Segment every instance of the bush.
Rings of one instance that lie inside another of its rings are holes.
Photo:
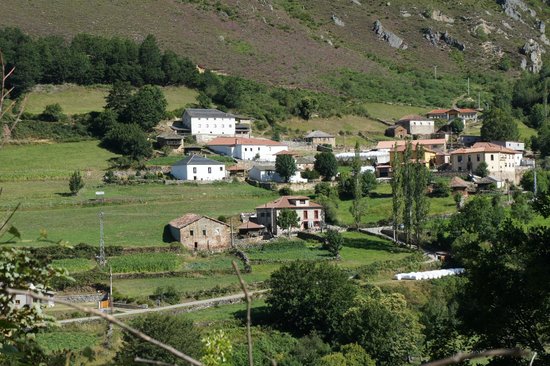
[[[432,197],[447,197],[450,195],[451,191],[449,185],[446,181],[442,180],[438,180],[440,181],[436,181],[433,185],[432,191],[431,193]]]
[[[57,103],[53,104],[51,104],[46,106],[43,112],[39,115],[39,119],[43,121],[50,122],[57,122],[66,120],[66,116],[63,112],[62,107]]]
[[[301,177],[308,180],[315,180],[320,178],[320,173],[315,170],[306,169],[305,171],[301,172]]]
[[[278,194],[281,196],[289,196],[293,194],[293,192],[290,187],[281,187],[283,188],[279,189]]]
[[[158,301],[167,303],[172,305],[177,304],[180,300],[181,294],[172,286],[158,286],[155,290],[151,298]]]

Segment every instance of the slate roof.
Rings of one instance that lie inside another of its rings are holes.
[[[257,209],[268,208],[277,208],[281,209],[286,208],[323,208],[320,204],[310,201],[309,197],[303,196],[283,196],[275,200],[256,207]],[[302,205],[298,206],[290,202],[292,200],[309,200],[308,205]]]
[[[225,165],[224,163],[213,160],[203,157],[199,155],[191,155],[173,164],[172,166],[191,165]]]
[[[221,110],[213,109],[188,108],[184,111],[191,117],[200,118],[236,118],[236,116],[232,114],[220,111]]]
[[[230,226],[229,225],[225,223],[215,219],[205,216],[193,213],[188,213],[181,217],[170,221],[169,225],[176,228],[181,229],[202,218],[205,218],[226,226]]]
[[[309,133],[304,137],[307,138],[330,138],[335,137],[335,136],[322,131],[317,130]]]

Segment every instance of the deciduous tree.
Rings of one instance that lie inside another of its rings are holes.
[[[340,258],[340,252],[343,247],[344,239],[341,233],[336,230],[330,229],[326,232],[326,237],[325,241],[324,246],[332,255],[338,259]]]
[[[290,237],[292,227],[298,227],[300,223],[300,220],[296,211],[295,210],[287,209],[286,208],[281,210],[277,218],[277,226],[287,230],[288,237]]]
[[[316,155],[315,158],[314,168],[321,174],[326,181],[331,180],[338,172],[338,163],[333,153],[327,152],[323,152]]]
[[[282,155],[277,155],[275,163],[275,169],[278,174],[283,178],[285,182],[289,182],[290,178],[294,175],[297,169],[296,162],[293,156],[284,154]]]
[[[519,133],[517,124],[508,110],[494,107],[490,110],[484,116],[481,129],[481,137],[486,141],[511,141],[509,140],[516,141],[519,137]]]
[[[121,116],[121,120],[126,123],[134,123],[139,125],[145,131],[150,131],[165,117],[167,102],[160,88],[156,86],[146,85],[141,88],[130,98],[126,107]]]

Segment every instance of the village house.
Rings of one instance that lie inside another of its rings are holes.
[[[522,153],[496,144],[485,142],[478,142],[471,147],[458,149],[451,152],[451,162],[453,170],[457,171],[474,172],[478,167],[480,163],[485,162],[487,165],[487,169],[490,175],[501,180],[508,180],[515,183],[519,183],[519,179],[516,175],[516,168],[518,165],[516,155]]]
[[[288,150],[288,146],[280,142],[270,140],[266,139],[254,138],[218,137],[207,143],[207,147],[214,152],[243,160],[250,160],[274,162],[276,159],[276,153],[283,151]]]
[[[209,109],[187,108],[182,115],[182,122],[183,128],[187,130],[191,135],[196,136],[197,141],[207,141],[217,136],[224,135],[235,136],[236,116],[229,113],[223,112],[216,109]]]
[[[260,182],[264,182],[285,183],[284,179],[276,172],[275,165],[271,164],[266,165],[254,165],[248,172],[248,178]],[[308,180],[301,177],[301,171],[296,171],[293,176],[290,177],[289,182],[292,183],[304,183],[308,181]]]
[[[434,121],[418,115],[408,115],[399,119],[396,123],[396,125],[399,125],[406,129],[407,133],[410,135],[432,135],[435,131],[435,125]]]
[[[463,196],[468,196],[469,190],[471,191],[475,191],[473,188],[473,184],[465,181],[459,177],[458,176],[454,176],[451,180],[449,185],[453,195],[458,193],[459,194]]]
[[[322,131],[317,130],[309,133],[305,136],[304,137],[305,142],[306,142],[312,145],[316,145],[325,144],[330,145],[334,147],[336,145],[335,136],[324,132]]]
[[[419,144],[415,144],[411,146],[411,159],[418,162],[425,164],[427,168],[433,167],[436,163],[436,152]],[[406,149],[406,145],[402,145],[390,150],[390,161],[394,160],[396,153],[399,160],[403,162]],[[420,145],[423,148],[419,148]]]
[[[395,125],[388,127],[385,131],[385,136],[403,139],[404,138],[408,136],[408,133],[406,128],[400,125]]]
[[[452,108],[450,109],[436,109],[431,111],[426,114],[429,119],[437,119],[452,120],[458,118],[462,120],[465,125],[468,121],[473,122],[477,122],[478,116],[478,111],[474,109],[466,108]]]
[[[229,225],[218,220],[205,216],[192,213],[189,213],[181,217],[170,221],[169,226],[170,232],[174,239],[190,250],[197,251],[219,251],[227,249],[231,247],[231,230]]]
[[[214,160],[208,159],[199,155],[191,155],[175,163],[171,167],[171,173],[176,179],[181,180],[204,181],[214,181],[226,179],[226,173],[225,164]]]
[[[55,293],[51,291],[43,291],[41,294],[49,299],[45,302],[41,300],[35,299],[32,296],[24,294],[15,294],[13,301],[16,309],[20,309],[26,306],[30,308],[35,304],[39,304],[42,307],[46,307],[50,308],[55,306],[54,295]],[[32,284],[29,285],[29,290],[36,291],[36,287]]]
[[[283,209],[288,209],[296,211],[299,219],[299,226],[298,230],[319,230],[323,226],[324,220],[324,214],[322,206],[314,202],[310,201],[309,197],[303,196],[282,196],[276,200],[257,207],[256,206],[257,223],[265,226],[269,231],[275,235],[281,234],[285,229],[277,226],[277,217]]]

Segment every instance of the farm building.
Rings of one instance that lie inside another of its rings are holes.
[[[408,134],[413,135],[432,135],[435,131],[435,125],[434,121],[422,116],[416,115],[408,115],[399,119],[396,123],[396,125],[399,125],[405,128]]]
[[[225,166],[223,163],[202,157],[198,155],[191,155],[173,164],[171,168],[171,174],[177,179],[182,180],[205,181],[210,181],[223,180],[226,176]]]
[[[201,140],[202,141],[221,135],[235,136],[235,130],[236,118],[234,115],[220,111],[216,109],[207,109],[187,108],[182,116],[182,121],[183,127],[189,130],[190,134],[197,136],[197,141]]]
[[[321,131],[316,130],[318,131],[313,131],[304,136],[304,140],[308,143],[312,145],[326,144],[329,145],[334,146],[336,145],[335,136]]]
[[[399,138],[404,138],[408,136],[408,133],[406,128],[400,125],[395,125],[388,127],[385,131],[385,136]]]
[[[244,160],[269,161],[274,162],[276,159],[276,153],[283,151],[288,150],[288,146],[282,143],[268,139],[252,138],[217,137],[206,144],[208,148],[217,153]]]
[[[225,223],[209,217],[192,213],[189,213],[181,217],[173,220],[169,224],[170,231],[173,238],[189,249],[195,251],[219,251],[227,249],[231,247],[231,233],[230,226]]]

